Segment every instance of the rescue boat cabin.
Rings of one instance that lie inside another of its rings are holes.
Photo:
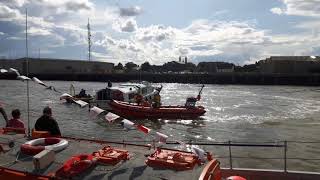
[[[104,89],[97,91],[95,100],[98,107],[108,110],[110,110],[109,104],[110,100],[115,100],[133,103],[134,102],[136,101],[136,95],[141,95],[144,99],[146,101],[151,101],[156,93],[158,93],[157,88],[151,85],[150,83],[146,82],[142,82],[140,83],[130,83],[120,84],[119,86],[113,87],[108,87]]]

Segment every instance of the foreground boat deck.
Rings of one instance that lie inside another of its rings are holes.
[[[13,140],[15,144],[13,148],[5,147],[9,150],[4,153],[0,153],[0,167],[8,168],[14,170],[45,176],[58,170],[63,164],[67,160],[72,156],[80,154],[90,154],[108,145],[122,149],[128,150],[130,155],[130,159],[126,161],[121,162],[115,166],[99,164],[72,179],[86,179],[90,180],[97,179],[148,179],[159,179],[163,180],[170,179],[189,179],[199,179],[200,175],[207,164],[201,165],[196,165],[193,170],[179,171],[149,167],[144,163],[148,155],[152,154],[155,150],[151,146],[143,145],[144,144],[136,145],[119,142],[108,142],[96,140],[91,140],[70,138],[66,138],[69,142],[69,146],[65,149],[55,154],[55,161],[46,168],[39,171],[34,171],[33,158],[34,157],[25,155],[20,153],[20,145],[29,140],[23,135],[16,134],[12,135],[8,135],[0,134],[0,142],[5,144]],[[320,173],[295,172],[291,171],[286,172],[278,170],[252,169],[223,169],[222,167],[221,171],[223,179],[233,175],[239,175],[246,178],[248,180],[253,180],[257,179],[262,180],[309,180],[320,179]],[[0,172],[0,179],[2,179]]]
[[[193,170],[183,171],[178,171],[163,169],[154,169],[145,165],[146,156],[154,152],[154,149],[146,146],[142,146],[128,145],[108,143],[109,144],[68,139],[70,145],[65,149],[55,154],[55,161],[46,168],[40,171],[35,171],[33,164],[33,157],[24,155],[20,153],[20,145],[28,140],[22,135],[1,135],[1,142],[13,140],[15,141],[15,146],[8,152],[0,154],[0,166],[16,170],[42,175],[46,175],[59,169],[67,159],[74,155],[81,154],[89,154],[100,149],[105,146],[110,145],[110,146],[128,150],[131,158],[114,166],[98,165],[82,174],[74,179],[198,179],[205,165],[199,166],[197,164]]]

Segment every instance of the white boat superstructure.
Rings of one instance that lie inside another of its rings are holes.
[[[97,106],[106,110],[110,110],[110,108],[108,104],[111,100],[115,100],[127,102],[134,102],[137,100],[135,99],[137,95],[141,95],[145,101],[152,101],[153,98],[155,94],[159,93],[161,89],[161,87],[156,87],[151,85],[151,83],[143,81],[144,82],[138,83],[127,83],[121,84],[118,86],[112,87],[108,87],[104,89],[97,91],[94,104]]]

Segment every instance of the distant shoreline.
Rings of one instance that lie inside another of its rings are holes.
[[[65,74],[30,74],[29,77],[36,77],[42,80],[52,80],[75,81],[85,81],[108,82],[108,81],[115,82],[125,82],[129,81],[140,80],[147,81],[155,83],[179,83],[202,84],[228,84],[251,85],[290,85],[313,86],[320,86],[320,74],[274,74],[252,73],[245,73],[235,72],[233,73],[224,73],[202,74],[172,74],[142,73],[121,73],[99,74],[81,74],[77,73]],[[0,79],[16,79],[16,75],[11,73],[5,74],[0,74]]]

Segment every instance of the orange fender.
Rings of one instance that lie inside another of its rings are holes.
[[[46,131],[37,131],[33,129],[32,132],[32,137],[33,139],[42,138],[50,137],[50,132]]]

